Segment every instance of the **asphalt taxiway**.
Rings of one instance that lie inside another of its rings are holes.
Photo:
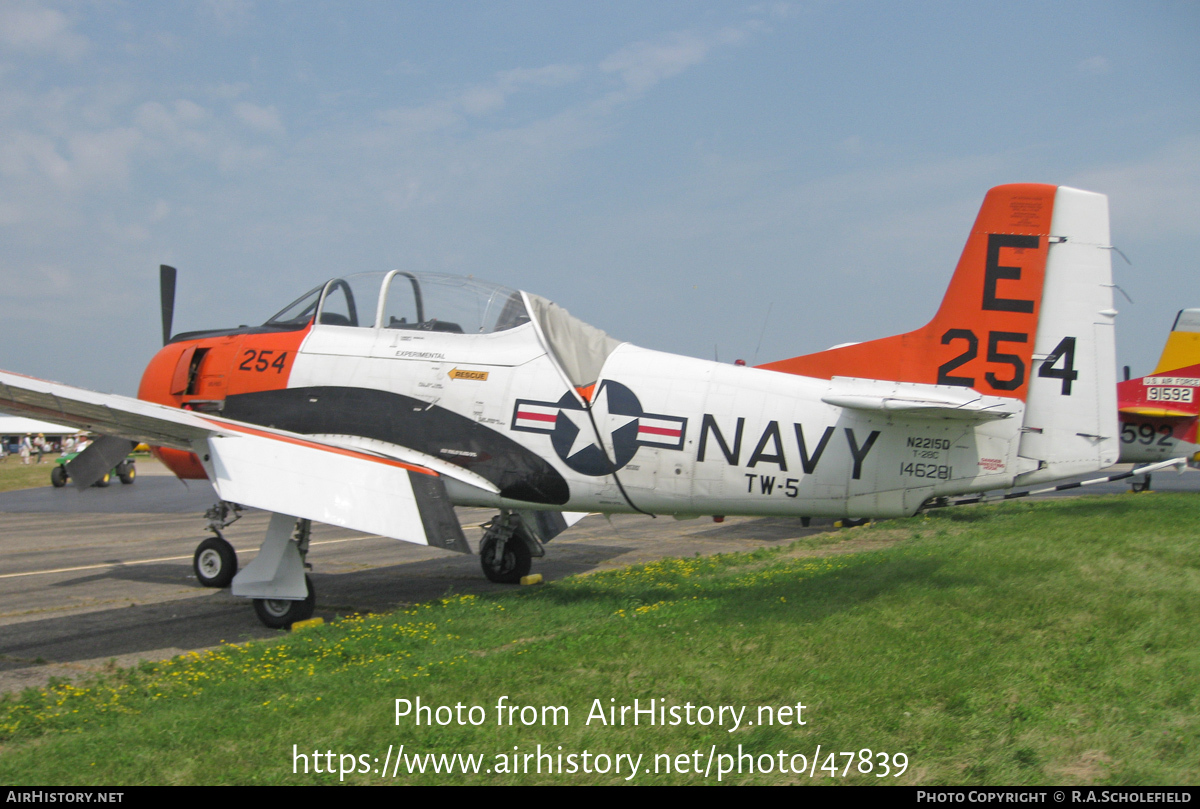
[[[42,488],[0,494],[0,692],[45,684],[50,677],[72,677],[97,672],[112,664],[123,665],[276,634],[259,623],[248,601],[198,585],[191,568],[195,547],[206,535],[202,513],[216,499],[206,482],[181,483],[152,462],[139,462],[139,477],[134,485],[85,490]],[[316,615],[327,620],[350,613],[387,610],[453,594],[497,592],[511,587],[486,581],[477,558],[314,524],[309,556],[317,599]],[[592,515],[553,541],[533,569],[548,580],[660,558],[755,549],[830,530],[830,522],[816,520],[806,529],[798,519],[731,517],[717,525],[709,518],[684,521],[638,515]],[[243,567],[254,555],[269,522],[267,513],[250,511],[226,531]],[[1154,489],[1200,491],[1200,473],[1158,472],[1153,477]],[[459,508],[457,513],[474,550],[482,536],[479,524],[494,515],[491,510]],[[1128,480],[1063,493],[1071,495],[1128,491]]]
[[[195,547],[206,535],[202,513],[216,498],[206,482],[184,485],[149,462],[140,462],[134,485],[85,490],[42,488],[0,494],[0,692],[45,684],[50,677],[73,677],[110,667],[276,634],[259,623],[249,601],[198,585],[191,566]],[[477,558],[314,523],[308,558],[317,595],[316,615],[328,619],[357,612],[388,610],[453,594],[497,592],[511,587],[486,581]],[[553,541],[532,569],[549,579],[672,556],[748,550],[829,530],[829,520],[804,529],[798,519],[730,518],[718,525],[709,518],[682,521],[638,515],[590,516]],[[225,531],[243,566],[254,557],[270,516],[264,512],[250,511]],[[495,515],[492,510],[459,508],[458,515],[473,550],[483,536],[479,524]]]

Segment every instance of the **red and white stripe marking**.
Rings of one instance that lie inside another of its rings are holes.
[[[655,418],[644,414],[639,419],[638,434],[638,440],[641,445],[656,446],[677,449],[681,448],[683,439],[683,420],[673,419]]]
[[[542,405],[526,402],[521,402],[517,409],[513,424],[514,429],[553,431],[560,409],[557,405]]]

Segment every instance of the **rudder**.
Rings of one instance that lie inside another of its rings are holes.
[[[1026,484],[1089,473],[1117,462],[1120,446],[1117,404],[1115,336],[1108,203],[1105,195],[1060,186],[1056,193],[1045,282],[1033,357],[1035,370],[1031,380],[1018,454],[1023,470],[1016,483]]]

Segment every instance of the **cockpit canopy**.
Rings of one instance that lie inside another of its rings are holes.
[[[308,292],[265,322],[263,329],[293,330],[303,328],[316,318],[316,325],[425,331],[452,334],[488,334],[510,330],[536,320],[540,339],[575,387],[594,384],[606,359],[621,342],[572,316],[565,309],[541,297],[475,279],[457,276],[397,271],[365,273],[336,278]]]
[[[530,318],[520,292],[498,285],[459,276],[391,271],[356,274],[333,279],[305,294],[268,320],[265,327],[287,329],[303,327],[316,316],[318,324],[367,328],[407,329],[465,334],[483,334],[503,331],[529,322]]]

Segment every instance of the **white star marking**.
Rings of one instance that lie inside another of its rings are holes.
[[[611,434],[639,417],[609,413],[608,390],[606,386],[601,391],[591,409],[597,427],[600,431],[604,442],[604,448],[610,460],[615,461],[615,451],[612,444]],[[579,429],[566,458],[572,457],[584,449],[596,445],[595,434],[586,410],[563,409],[560,411]]]

